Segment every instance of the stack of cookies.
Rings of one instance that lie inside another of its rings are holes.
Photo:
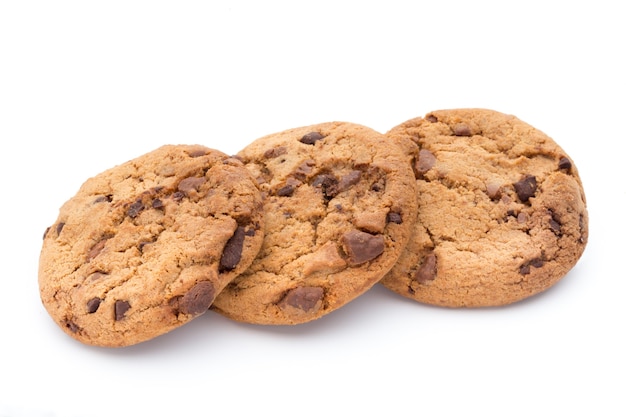
[[[501,306],[524,299],[551,287],[577,263],[587,243],[588,219],[582,182],[570,157],[547,135],[514,117],[485,109],[440,110],[405,122],[382,134],[360,124],[333,122],[292,129],[255,140],[233,157],[203,146],[166,145],[87,180],[76,194],[61,207],[57,221],[45,231],[39,269],[39,286],[43,304],[56,323],[69,335],[86,344],[114,347],[126,346],[146,341],[189,322],[210,309],[241,322],[271,325],[293,325],[317,319],[343,306],[378,283],[403,296],[432,305],[451,307]]]

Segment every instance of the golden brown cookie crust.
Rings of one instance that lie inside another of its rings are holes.
[[[385,143],[384,136],[366,127],[350,123],[334,122],[293,129],[259,138],[237,154],[257,179],[265,195],[266,233],[261,251],[248,270],[231,282],[215,301],[212,308],[229,317],[240,321],[261,324],[298,324],[318,318],[344,305],[374,285],[394,264],[408,240],[416,215],[415,179],[408,158],[399,147]]]
[[[204,313],[222,288],[249,265],[260,248],[263,236],[261,194],[256,183],[241,162],[218,151],[197,145],[167,145],[99,174],[85,182],[77,193],[61,207],[57,221],[46,231],[40,257],[39,283],[42,302],[53,319],[70,336],[87,344],[117,347],[139,343],[169,331]]]
[[[429,304],[451,307],[472,307],[505,305],[538,293],[552,286],[572,268],[581,256],[587,243],[588,216],[583,188],[578,172],[571,158],[547,135],[515,117],[486,109],[458,109],[431,112],[423,118],[412,119],[394,128],[385,135],[398,144],[410,139],[419,147],[405,150],[413,155],[418,188],[419,212],[412,238],[397,264],[380,283],[404,296]]]

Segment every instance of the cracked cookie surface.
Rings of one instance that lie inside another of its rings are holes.
[[[70,336],[86,344],[114,347],[132,345],[152,338],[180,326],[205,312],[223,287],[249,265],[260,248],[263,237],[263,216],[261,194],[258,185],[240,161],[215,150],[197,145],[167,145],[87,179],[75,196],[62,205],[57,221],[45,231],[39,266],[39,285],[42,302],[53,319]]]
[[[408,241],[416,216],[416,185],[409,159],[399,147],[387,143],[383,135],[363,126],[349,123],[333,122],[288,130],[258,139],[241,151],[238,156],[257,180],[265,196],[266,229],[264,242],[259,254],[247,271],[236,278],[219,294],[211,308],[238,321],[262,324],[296,324],[316,319],[344,305],[374,285],[393,265]]]
[[[415,173],[417,180],[419,213],[412,238],[397,263],[380,283],[403,296],[428,304],[451,307],[474,307],[506,305],[546,290],[562,278],[579,260],[587,243],[588,217],[584,192],[578,172],[572,160],[551,138],[516,117],[485,109],[457,109],[432,112],[422,118],[415,118],[391,129],[386,135],[390,140],[402,144],[408,139],[417,144],[418,148],[407,148],[406,153],[413,155]]]

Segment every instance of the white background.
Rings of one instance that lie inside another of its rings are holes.
[[[1,1],[0,6],[0,211],[1,225],[0,322],[0,416],[248,415],[299,416],[373,415],[478,416],[625,415],[626,370],[624,333],[626,278],[624,270],[626,193],[623,145],[626,138],[624,64],[626,31],[619,1],[423,1],[347,2],[205,1],[122,1]],[[92,348],[74,341],[57,328],[40,304],[36,269],[44,230],[55,221],[60,205],[72,196],[86,178],[167,143],[199,143],[233,154],[255,138],[289,128],[334,120],[361,123],[381,131],[434,109],[482,106],[515,115],[553,137],[572,156],[583,178],[591,221],[589,244],[577,266],[550,291],[506,308],[455,310],[423,306],[378,287],[343,308],[313,323],[291,327],[265,327],[234,323],[212,312],[167,335],[133,347],[121,349]]]

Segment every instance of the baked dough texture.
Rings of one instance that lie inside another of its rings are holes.
[[[263,215],[261,195],[258,185],[239,160],[200,145],[167,145],[87,179],[75,196],[62,205],[57,221],[45,231],[39,266],[39,285],[42,302],[52,318],[67,334],[86,344],[113,347],[127,346],[148,340],[180,326],[205,312],[224,286],[249,266],[261,246],[263,235]]]
[[[408,241],[416,216],[416,184],[409,158],[399,146],[387,141],[383,135],[367,127],[347,122],[332,122],[286,130],[257,139],[237,154],[258,181],[265,196],[266,229],[264,242],[260,252],[248,270],[233,280],[215,300],[212,309],[238,321],[260,324],[288,325],[311,321],[339,308],[371,288],[395,263]]]
[[[428,304],[450,307],[477,307],[506,305],[539,293],[554,285],[577,263],[585,248],[588,236],[588,216],[582,183],[572,159],[547,135],[515,117],[487,109],[451,109],[431,112],[425,116],[407,121],[391,129],[386,135],[390,141],[401,145],[410,139],[417,147],[406,148],[406,154],[412,155],[416,177],[419,213],[409,244],[394,267],[381,282],[386,287],[406,297]]]

